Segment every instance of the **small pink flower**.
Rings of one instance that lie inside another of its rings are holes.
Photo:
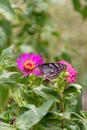
[[[58,63],[66,64],[67,66],[66,72],[67,71],[69,75],[64,78],[67,78],[68,79],[68,83],[76,82],[77,71],[73,68],[71,64],[70,64],[66,61],[63,60]]]
[[[41,75],[41,70],[38,69],[38,64],[43,64],[43,60],[42,57],[36,54],[31,54],[25,53],[27,54],[21,54],[19,58],[17,58],[16,63],[17,61],[18,69],[23,72],[24,76],[26,76],[30,74],[35,74],[39,76]]]

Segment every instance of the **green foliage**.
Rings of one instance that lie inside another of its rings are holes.
[[[11,6],[11,5],[8,0],[2,1],[4,0],[0,0],[0,8],[1,8],[8,12],[12,14],[13,13],[14,15],[14,12]]]
[[[71,59],[70,52],[67,48],[64,48],[61,52],[56,55],[55,59],[56,61],[65,60],[71,63]]]
[[[9,90],[5,84],[0,84],[1,88],[0,86],[0,106],[1,108],[4,104],[5,105],[6,102],[8,98],[9,92]]]
[[[0,0],[0,16],[3,17],[4,17],[10,20],[14,18],[15,20],[16,16],[16,15],[9,1],[8,0],[2,1],[4,0]],[[8,25],[7,27],[9,27]]]
[[[12,27],[9,25],[7,24],[10,24],[7,20],[5,25],[3,22],[2,30],[3,28],[5,32],[4,33],[9,33],[9,36],[11,36],[9,40],[11,39],[11,42],[15,42],[19,52],[20,49],[20,51],[25,52],[24,48],[29,47],[28,52],[30,52],[34,51],[44,55],[49,58],[48,56],[49,52],[48,49],[46,49],[50,44],[50,42],[54,37],[57,38],[59,34],[58,33],[54,27],[53,23],[51,19],[50,14],[48,11],[49,7],[49,2],[42,0],[37,0],[27,1],[23,3],[21,3],[25,5],[23,9],[22,8],[21,6],[17,7],[15,6],[12,10],[12,8],[9,2],[6,0],[5,2],[1,2],[1,7],[5,9],[5,11],[10,12],[8,13],[13,14],[14,11],[15,13],[13,17],[11,17],[11,21]],[[6,46],[5,40],[7,41],[7,39],[5,37],[5,36],[2,36],[4,37],[5,38],[4,40],[3,38],[1,42],[2,48],[3,50],[3,47]],[[17,33],[13,34],[12,35],[12,31],[15,31],[15,29]],[[5,22],[5,18],[7,18],[7,14],[4,19],[4,23]],[[3,46],[2,42],[5,44]],[[2,13],[1,13],[2,15],[4,14]],[[51,38],[51,39],[48,38],[52,37]],[[9,29],[7,28],[10,27]],[[10,32],[7,32],[8,31]],[[4,35],[6,34],[3,34]],[[24,44],[21,44],[22,43]]]
[[[85,20],[87,17],[87,1],[85,0],[81,1],[82,0],[72,0],[74,7],[74,9],[80,13]],[[85,4],[82,4],[83,1],[84,1]]]
[[[26,52],[31,53],[33,52],[38,53],[44,57],[44,59],[49,60],[50,58],[50,50],[48,49],[52,43],[55,44],[55,38],[57,41],[60,35],[56,29],[50,15],[49,7],[51,2],[47,0],[33,0],[29,1],[27,0],[22,1],[20,6],[16,5],[14,6],[7,0],[0,0],[0,9],[3,9],[0,13],[0,111],[0,129],[7,130],[30,130],[28,129],[37,130],[87,130],[87,113],[82,111],[81,110],[81,104],[79,100],[81,96],[82,87],[77,84],[72,84],[68,85],[64,77],[68,75],[65,72],[61,73],[59,77],[51,82],[46,83],[43,76],[39,77],[34,75],[32,75],[25,77],[17,70],[16,60],[17,56],[21,53],[25,53]],[[86,6],[82,7],[80,0],[72,0],[76,11],[78,11],[82,14],[85,19],[87,14]],[[66,47],[60,54],[58,53],[55,59],[56,61],[64,59],[71,62],[71,58],[69,50]]]
[[[41,107],[37,108],[32,106],[31,108],[32,109],[26,112],[22,115],[17,118],[17,120],[16,124],[19,129],[23,130],[27,130],[33,126],[35,124],[39,122],[42,118],[42,117],[46,115],[54,100],[55,99],[50,99],[52,100],[49,100],[42,105]]]
[[[76,11],[80,11],[81,5],[81,4],[80,0],[72,0],[72,1],[74,5],[74,7]]]
[[[15,130],[17,129],[13,128],[9,125],[5,123],[0,123],[0,129],[7,130]]]
[[[12,27],[11,29],[11,23],[7,20],[3,18],[4,19],[0,19],[0,54],[2,50],[6,47],[8,47],[9,43],[10,43],[11,35],[12,32],[11,31]],[[8,36],[8,34],[9,34],[9,35]]]

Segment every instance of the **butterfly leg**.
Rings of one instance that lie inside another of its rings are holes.
[[[52,83],[50,84],[54,85],[54,81],[53,83],[50,79],[46,78],[45,79],[46,83]]]

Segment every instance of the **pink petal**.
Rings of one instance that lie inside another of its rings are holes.
[[[35,75],[41,76],[42,74],[40,70],[33,70],[32,74],[37,74]]]
[[[23,69],[23,64],[21,63],[19,58],[18,57],[16,61],[18,65],[18,69],[22,71]]]
[[[61,63],[68,65],[67,66],[67,70],[65,70],[69,73],[68,77],[65,77],[68,79],[68,83],[71,83],[76,81],[76,79],[77,71],[73,68],[71,64],[66,61],[63,60],[58,63]]]
[[[33,62],[37,65],[38,64],[42,64],[43,62],[42,57],[38,55],[34,54],[30,54],[29,59],[33,61],[35,61]]]
[[[20,57],[19,57],[22,62],[23,63],[27,62],[25,61],[29,59],[29,54],[27,53],[25,54],[21,54]]]
[[[24,76],[28,76],[29,74],[29,72],[24,72],[26,71],[23,72]]]

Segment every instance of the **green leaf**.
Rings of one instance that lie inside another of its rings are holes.
[[[78,101],[76,106],[76,110],[75,110],[78,114],[82,109],[82,93],[81,93],[78,98]]]
[[[82,86],[78,84],[70,84],[69,87],[77,88],[75,89],[79,92],[81,92]]]
[[[11,31],[12,27],[11,24],[8,20],[4,19],[1,19],[0,22],[0,27],[4,29],[3,30],[6,35],[7,41],[12,35],[11,36],[12,33],[12,29]],[[9,35],[8,36],[8,34],[9,34]]]
[[[82,8],[81,13],[82,14],[84,21],[87,17],[87,5],[86,5]]]
[[[0,123],[0,130],[18,130],[14,128],[13,128],[9,125],[5,123],[1,122]]]
[[[1,56],[2,60],[4,58],[5,59],[9,58],[13,56],[13,53],[14,45],[11,46],[3,50]]]
[[[33,127],[33,130],[46,130],[42,124],[39,123],[37,124]]]
[[[3,84],[1,84],[0,87],[0,107],[3,107],[5,104],[8,98],[9,94],[9,89]]]
[[[62,130],[61,128],[57,126],[57,122],[56,121],[54,126],[53,127],[50,123],[52,122],[49,122],[49,125],[46,124],[46,122],[45,122],[46,126],[39,123],[34,126],[33,129],[34,130]],[[62,129],[64,130],[66,130],[66,129]]]
[[[66,124],[67,130],[81,130],[77,124],[73,123],[69,124]]]
[[[61,130],[59,128],[61,124],[61,122],[60,117],[59,117],[57,112],[56,111],[52,111],[50,110],[44,118],[43,116],[43,118],[40,122],[44,127],[46,130]]]
[[[54,90],[43,85],[39,85],[41,86],[39,87],[34,88],[34,92],[44,98],[48,100],[48,99],[54,97],[52,98],[56,97],[57,99],[57,95],[56,92],[52,91]]]
[[[64,94],[65,109],[67,111],[73,111],[77,110],[78,106],[77,105],[81,95],[81,89],[82,87],[78,84],[71,84],[65,89]],[[79,104],[79,107],[82,107],[81,106],[81,104]],[[82,108],[80,108],[78,108],[80,109]]]
[[[80,0],[72,0],[74,7],[74,8],[76,11],[80,11],[81,5]]]
[[[16,125],[17,123],[17,128],[21,129],[22,130],[27,130],[40,121],[47,113],[49,109],[53,103],[55,99],[56,98],[52,99],[51,99],[47,101],[41,106],[38,108],[36,108],[33,112],[33,109],[26,112],[24,114],[17,118]]]
[[[80,112],[84,119],[85,118],[87,121],[87,112],[83,111]]]
[[[8,46],[10,39],[11,41],[12,33],[12,29],[11,31],[12,27],[11,24],[8,20],[4,19],[0,19],[0,52],[1,54],[2,50]],[[8,36],[8,34],[9,34],[9,35]]]
[[[8,12],[13,15],[14,13],[14,12],[9,1],[7,0],[0,0],[0,8],[4,9],[7,13]]]
[[[0,55],[2,51],[6,46],[7,45],[6,32],[2,29],[4,28],[0,27]],[[1,24],[1,26],[2,26],[2,25]]]
[[[5,106],[9,98],[9,91],[12,86],[12,90],[13,89],[16,87],[21,87],[24,85],[16,82],[16,81],[9,80],[5,79],[9,77],[4,77],[6,78],[2,77],[2,81],[0,78],[0,107],[2,107],[3,109],[4,104]],[[5,74],[5,76],[6,76],[6,75]],[[11,76],[11,75],[10,74],[10,76]]]
[[[51,128],[47,128],[44,130],[65,130],[67,129],[62,129],[59,127],[55,127],[57,126]]]
[[[87,130],[87,119],[84,118],[80,115],[74,112],[70,112],[72,113],[72,120],[79,124],[80,128],[82,128],[82,130]]]
[[[46,126],[39,123],[34,126],[33,129],[34,130],[63,130],[56,125],[57,123],[56,121],[55,126],[51,126],[51,124],[47,125]],[[67,129],[62,129],[65,130]],[[49,123],[51,123],[50,121]],[[45,123],[46,125],[46,122]]]
[[[3,78],[7,79],[8,78],[15,74],[18,74],[18,72],[8,72],[4,74],[1,74],[0,76],[0,80],[3,80]]]

